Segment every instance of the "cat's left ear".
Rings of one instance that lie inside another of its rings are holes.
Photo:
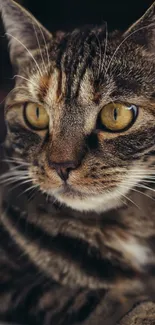
[[[45,43],[51,42],[52,36],[33,16],[27,11],[18,4],[12,0],[0,0],[0,12],[1,12],[6,34],[9,40],[10,50],[10,57],[13,65],[18,65],[20,60],[22,60],[29,56],[31,56],[32,52],[40,47],[45,47]]]
[[[130,38],[140,45],[144,46],[147,50],[153,51],[155,54],[155,1],[152,5],[141,18],[130,27],[123,35],[125,39],[130,39]]]

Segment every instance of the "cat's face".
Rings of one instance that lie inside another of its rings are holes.
[[[103,211],[118,205],[129,190],[142,181],[149,182],[151,173],[153,173],[155,141],[155,61],[154,54],[155,46],[153,38],[155,29],[154,20],[154,4],[142,19],[124,34],[115,33],[107,37],[107,32],[104,26],[98,29],[82,29],[55,39],[20,7],[10,0],[1,1],[4,24],[10,40],[11,59],[17,70],[15,88],[9,96],[6,102],[6,118],[8,130],[6,141],[6,146],[11,148],[13,157],[19,157],[27,170],[19,173],[19,179],[24,180],[28,178],[44,192],[55,197],[58,201],[78,210],[87,210]]]

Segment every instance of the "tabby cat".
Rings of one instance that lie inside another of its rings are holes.
[[[148,299],[155,299],[155,215],[154,211],[155,155],[155,2],[141,19],[124,32],[115,32],[108,35],[106,26],[81,28],[69,33],[58,33],[52,35],[22,7],[11,0],[0,0],[0,9],[9,43],[10,58],[15,72],[15,87],[6,98],[5,109],[5,116],[7,127],[7,136],[4,144],[5,158],[3,156],[5,172],[1,177],[0,261],[0,321],[31,325],[99,325],[116,324],[135,304]],[[152,303],[151,324],[155,324],[155,307]],[[130,324],[138,324],[136,319]],[[140,324],[144,324],[142,318]]]

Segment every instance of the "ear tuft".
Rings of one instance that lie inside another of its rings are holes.
[[[26,10],[12,0],[0,0],[0,10],[6,33],[9,40],[10,50],[10,54],[11,60],[13,64],[17,65],[20,59],[24,59],[29,55],[31,51],[38,49],[39,47],[43,47],[52,39],[52,35]]]

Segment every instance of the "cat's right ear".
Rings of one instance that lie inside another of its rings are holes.
[[[154,2],[151,7],[147,10],[141,18],[132,25],[131,26],[124,34],[123,36],[125,41],[127,39],[132,39],[136,43],[143,46],[143,48],[150,52],[155,53],[155,2]]]
[[[12,64],[18,66],[21,60],[23,60],[32,55],[33,50],[43,47],[48,44],[52,40],[52,36],[33,16],[27,11],[18,4],[12,0],[0,0],[0,10],[5,29],[9,42],[10,56]]]

